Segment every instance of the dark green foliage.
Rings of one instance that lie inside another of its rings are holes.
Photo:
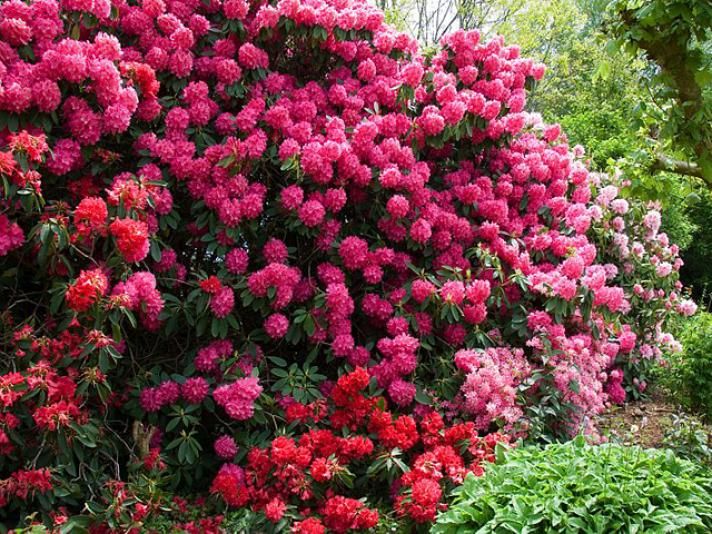
[[[712,289],[712,231],[712,194],[702,191],[700,195],[688,202],[686,213],[687,217],[694,227],[691,242],[682,255],[685,263],[681,270],[681,277],[685,285],[692,288],[693,295],[698,303],[709,308],[710,304],[709,294]]]
[[[441,515],[431,532],[435,534],[508,532],[519,533],[558,533],[709,532],[712,527],[712,479],[709,471],[691,462],[677,458],[672,452],[651,450],[610,444],[597,446],[588,445],[582,436],[568,443],[550,445],[544,448],[524,447],[507,452],[501,451],[496,466],[490,467],[482,477],[468,476],[463,486],[459,489],[449,510]]]
[[[697,418],[686,414],[680,414],[678,415],[673,415],[671,427],[666,432],[663,441],[664,446],[670,449],[679,456],[708,466],[712,469],[712,431]]]

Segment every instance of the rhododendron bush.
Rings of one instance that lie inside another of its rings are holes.
[[[7,0],[0,5],[0,269],[2,374],[0,378],[0,512],[11,523],[38,509],[58,525],[82,509],[96,529],[137,529],[148,517],[189,506],[170,492],[194,499],[205,510],[245,509],[265,528],[315,533],[369,529],[379,522],[379,508],[418,524],[430,522],[445,505],[444,495],[469,472],[482,473],[498,442],[518,438],[596,433],[590,419],[608,404],[645,391],[649,364],[678,345],[664,329],[670,315],[694,313],[694,304],[681,296],[677,250],[660,231],[660,213],[625,196],[623,179],[589,174],[582,148],[569,149],[564,133],[525,110],[526,92],[545,71],[499,39],[481,43],[477,32],[456,32],[426,58],[412,39],[384,25],[382,13],[358,1],[153,0]],[[200,525],[185,515],[186,529],[215,529],[219,519]]]

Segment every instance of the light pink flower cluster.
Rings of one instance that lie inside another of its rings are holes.
[[[522,418],[523,414],[521,407],[517,405],[517,388],[529,374],[531,369],[521,349],[510,350],[503,348],[484,350],[462,349],[456,353],[454,359],[456,367],[465,373],[465,380],[461,388],[463,399],[463,408],[465,412],[474,416],[477,427],[485,431],[494,420],[510,428]]]

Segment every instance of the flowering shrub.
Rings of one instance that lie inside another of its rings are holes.
[[[621,351],[629,356],[616,359],[617,374],[610,373],[607,389],[615,403],[624,400],[623,381],[626,391],[636,398],[644,394],[647,383],[664,354],[678,354],[683,347],[665,328],[671,316],[689,317],[695,314],[697,307],[693,301],[682,296],[683,287],[677,274],[683,263],[679,255],[679,248],[671,242],[666,234],[660,231],[661,223],[660,206],[655,203],[645,204],[632,199],[616,198],[619,190],[631,184],[617,177],[594,176],[594,180],[601,180],[597,202],[603,213],[599,224],[594,225],[592,233],[602,259],[611,273],[614,283],[623,288],[630,304],[629,314],[637,319],[622,327],[623,333],[619,336]]]
[[[620,196],[618,187],[588,173],[580,148],[570,151],[560,129],[525,111],[526,92],[545,71],[498,38],[483,44],[475,31],[454,33],[432,57],[421,56],[414,41],[384,25],[382,13],[360,2],[335,1],[129,0],[10,0],[0,4],[0,173],[3,183],[0,217],[1,350],[0,407],[1,514],[17,519],[30,510],[78,512],[87,501],[89,520],[120,531],[141,527],[147,516],[167,505],[156,489],[206,497],[216,507],[249,508],[272,528],[309,532],[364,530],[378,523],[377,507],[393,506],[397,515],[419,524],[432,521],[448,488],[490,460],[494,443],[508,436],[593,432],[589,417],[645,387],[645,363],[678,345],[664,329],[668,315],[695,311],[680,295],[677,251],[659,231],[659,214]]]

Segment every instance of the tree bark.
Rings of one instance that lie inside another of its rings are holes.
[[[695,163],[675,159],[662,155],[658,155],[654,161],[651,168],[652,171],[665,171],[699,178],[705,181],[708,185],[712,186],[712,181],[708,180],[704,175],[701,168]]]

